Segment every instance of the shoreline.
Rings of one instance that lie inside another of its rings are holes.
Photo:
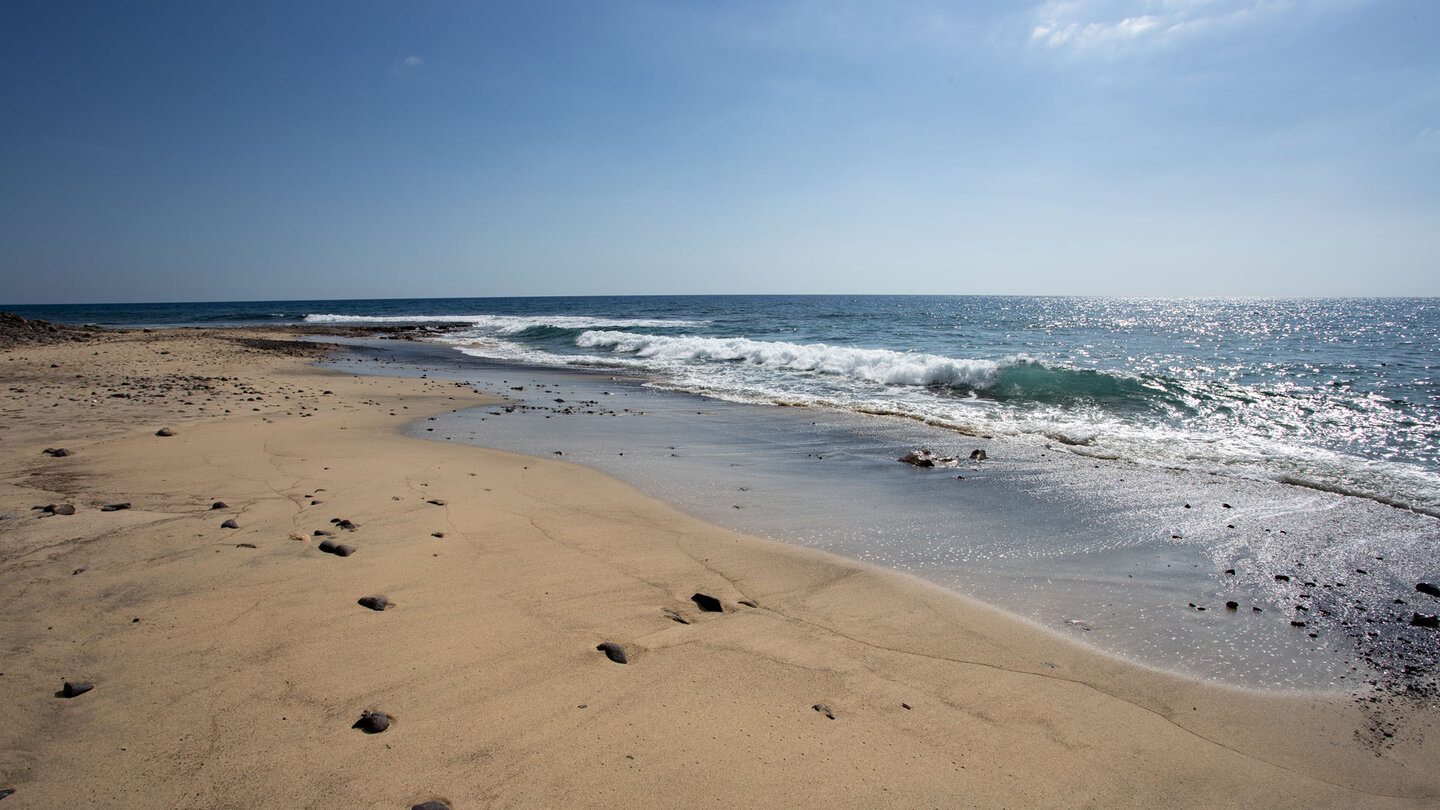
[[[3,696],[19,710],[0,747],[0,784],[16,807],[90,803],[114,806],[405,806],[438,797],[459,808],[486,806],[669,806],[743,795],[752,805],[954,805],[1419,806],[1440,794],[1432,705],[1363,704],[1331,695],[1254,693],[1171,676],[1106,656],[916,579],[707,525],[599,472],[565,462],[409,438],[409,422],[487,400],[448,381],[351,375],[316,368],[282,331],[239,332],[276,343],[236,344],[231,329],[107,333],[91,341],[0,350],[12,389],[1,413],[4,512],[25,514],[0,524],[0,597],[6,600]],[[359,549],[345,559],[319,552],[313,530],[333,531],[332,517],[358,524],[335,538]],[[367,708],[394,713],[395,727],[378,736],[349,728]],[[64,679],[93,681],[94,691],[68,700],[52,696]],[[77,514],[34,517],[30,505],[73,502]],[[357,598],[383,592],[396,606],[380,613],[356,606]],[[696,591],[719,597],[726,611],[704,614],[689,598]],[[595,645],[623,644],[629,663],[610,663]],[[39,451],[64,446],[74,455],[56,458]]]

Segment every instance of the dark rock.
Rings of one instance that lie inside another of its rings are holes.
[[[122,503],[111,504],[101,507],[101,512],[112,512],[116,511],[127,510],[131,508],[131,502],[124,502]]]
[[[445,501],[438,499],[429,499],[427,503],[438,506],[445,506]]]
[[[72,451],[64,448],[48,448],[41,452],[54,457],[67,457],[73,455]]]
[[[938,456],[928,449],[912,451],[896,460],[900,462],[923,468],[931,468],[939,466],[946,467],[952,467],[958,465],[958,459],[954,457],[942,457]]]
[[[332,553],[341,557],[347,557],[354,553],[357,549],[352,546],[344,544],[336,544]]]
[[[1435,597],[1440,597],[1440,587],[1430,583],[1421,582],[1416,584],[1415,589],[1418,592],[1426,594]]]
[[[430,536],[437,538],[444,538],[444,532],[433,532]]]
[[[1274,575],[1274,580],[1277,582],[1286,582],[1290,581],[1290,577],[1287,575],[1279,574]]]
[[[690,598],[699,608],[703,612],[723,612],[723,607],[721,603],[717,598],[701,593],[696,593]]]
[[[825,704],[817,704],[812,705],[813,710],[822,714],[829,719],[834,720],[835,716],[831,708]]]
[[[239,524],[233,519],[228,519],[221,524],[221,528],[235,529],[239,529]]]
[[[1231,509],[1232,507],[1230,504],[1226,503],[1222,503],[1222,508],[1227,509]]]
[[[358,600],[358,604],[375,611],[384,611],[389,605],[388,599],[384,596],[377,595],[363,597]]]
[[[628,664],[628,659],[622,646],[616,643],[610,642],[600,643],[596,648],[597,650],[605,653],[606,657],[613,662],[621,664]]]
[[[386,713],[379,711],[364,710],[359,720],[351,726],[361,730],[368,734],[375,734],[384,732],[390,727],[391,719]]]
[[[327,530],[316,530],[313,532],[313,536],[334,537],[334,533]]]
[[[9,796],[14,794],[16,791],[13,789],[0,789],[0,799],[3,799]]]
[[[160,428],[155,434],[156,436],[163,437],[171,437],[175,435],[175,434],[171,429],[167,428]]]
[[[354,532],[358,529],[358,525],[347,519],[337,520],[335,524],[339,528]]]
[[[88,570],[84,567],[83,567],[72,570],[72,576],[80,574]]]
[[[74,504],[51,504],[44,507],[42,511],[50,514],[59,515],[73,515],[77,512]]]
[[[1238,609],[1238,602],[1234,601],[1227,601],[1225,604],[1226,609],[1230,611],[1234,611]]]
[[[1430,628],[1440,628],[1440,616],[1415,613],[1412,617],[1410,624],[1412,626]]]
[[[90,691],[94,688],[94,684],[79,682],[73,682],[65,681],[59,693],[60,696],[66,698],[72,698]]]
[[[1300,620],[1293,620],[1289,623],[1294,627],[1306,627],[1308,622]]]
[[[986,451],[982,449],[977,449],[972,451],[969,457],[971,461],[985,461],[988,457]]]
[[[1226,571],[1223,572],[1228,575],[1235,575],[1236,571],[1232,568],[1224,570]]]
[[[229,508],[225,502],[221,501],[217,501],[211,504],[211,510],[216,510]]]
[[[244,548],[255,549],[258,547],[252,543],[238,543],[235,548]]]
[[[327,540],[321,541],[318,547],[319,550],[326,553],[333,553],[337,545],[333,540]]]
[[[444,802],[439,800],[430,800],[419,804],[412,805],[411,810],[451,810],[450,806]]]

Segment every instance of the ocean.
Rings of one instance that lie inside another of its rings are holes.
[[[519,409],[466,412],[416,425],[416,434],[565,458],[605,469],[710,520],[916,574],[1148,664],[1248,685],[1342,688],[1377,668],[1388,673],[1435,657],[1435,637],[1408,629],[1416,581],[1440,579],[1440,383],[1440,299],[1217,299],[863,296],[632,297],[437,299],[7,307],[21,316],[112,326],[340,325],[424,327],[427,345],[404,350],[393,341],[369,343],[339,366],[392,374],[395,365],[453,377],[521,402]],[[895,458],[923,447],[955,460],[928,470],[901,464]]]

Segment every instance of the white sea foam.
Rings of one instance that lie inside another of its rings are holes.
[[[676,337],[609,331],[586,331],[577,340],[577,345],[587,348],[607,348],[614,352],[665,361],[735,361],[793,371],[821,373],[886,385],[936,386],[982,388],[992,384],[1002,364],[989,360],[949,358],[935,355],[835,346],[821,343],[809,344],[729,338]]]
[[[515,334],[535,327],[550,327],[564,329],[621,328],[681,328],[703,326],[705,321],[674,319],[632,319],[577,316],[432,315],[368,316],[329,314],[307,314],[304,318],[305,323],[348,325],[417,324],[464,324],[472,329],[495,334]]]

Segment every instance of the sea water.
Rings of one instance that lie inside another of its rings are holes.
[[[191,305],[15,311],[69,322],[180,324],[286,323],[431,326],[429,352],[376,351],[508,395],[519,407],[458,413],[415,428],[419,434],[578,460],[619,475],[700,515],[744,530],[907,570],[1139,660],[1188,673],[1259,685],[1335,686],[1419,668],[1434,658],[1434,636],[1409,627],[1413,612],[1435,609],[1413,584],[1440,577],[1436,515],[1440,513],[1440,400],[1440,303],[1433,299],[1305,300],[803,296],[388,300]],[[956,465],[920,470],[894,460],[919,446],[957,457]],[[967,453],[984,448],[989,458],[972,464]]]

